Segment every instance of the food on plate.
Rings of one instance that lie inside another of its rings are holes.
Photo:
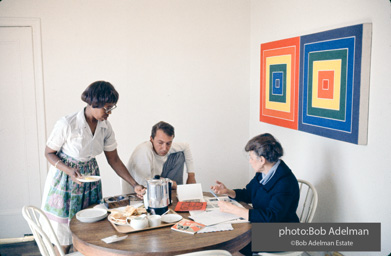
[[[83,178],[86,180],[97,180],[97,178],[89,176],[84,176]]]
[[[132,206],[126,206],[124,213],[125,216],[128,217],[132,216],[133,214],[136,215],[138,214],[137,209]]]
[[[128,218],[124,216],[120,213],[113,213],[109,215],[109,220],[115,223],[115,224],[124,225],[126,224],[126,218]]]
[[[137,211],[138,215],[142,214],[146,214],[147,212],[147,211],[144,206],[141,206],[137,208]]]
[[[122,225],[126,224],[126,219],[135,217],[144,213],[146,213],[146,210],[143,205],[137,208],[134,207],[129,205],[130,206],[127,206],[123,209],[113,209],[111,210],[111,214],[109,215],[109,219],[113,221],[114,223],[118,224],[122,224]]]

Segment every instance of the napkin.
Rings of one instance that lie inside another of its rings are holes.
[[[129,236],[125,235],[127,236],[118,237],[117,235],[114,235],[106,238],[100,239],[106,243],[111,243],[120,241],[125,239]]]

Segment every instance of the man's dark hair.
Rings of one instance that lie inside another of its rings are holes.
[[[164,122],[165,121],[160,121],[152,127],[151,135],[152,139],[154,139],[156,135],[157,130],[162,130],[166,135],[175,137],[175,131],[173,126],[168,123]]]

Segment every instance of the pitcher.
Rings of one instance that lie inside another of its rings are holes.
[[[170,203],[170,190],[171,188],[170,183],[167,179],[163,178],[160,178],[159,176],[152,179],[147,180],[147,190],[148,208],[147,210],[153,214],[157,214],[160,215],[166,212]]]

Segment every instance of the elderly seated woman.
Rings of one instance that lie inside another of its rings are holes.
[[[244,189],[228,189],[221,181],[216,181],[216,185],[211,187],[216,194],[225,194],[234,199],[253,204],[253,209],[247,209],[236,206],[228,202],[220,201],[219,206],[221,211],[234,214],[252,222],[268,223],[273,222],[300,222],[296,212],[300,195],[298,183],[297,179],[290,169],[280,157],[283,155],[283,149],[281,145],[271,134],[265,133],[252,138],[245,147],[245,151],[249,153],[249,161],[252,167],[255,171],[255,175],[252,180],[248,183]],[[243,248],[240,252],[246,255],[251,255],[251,246],[250,244]]]

